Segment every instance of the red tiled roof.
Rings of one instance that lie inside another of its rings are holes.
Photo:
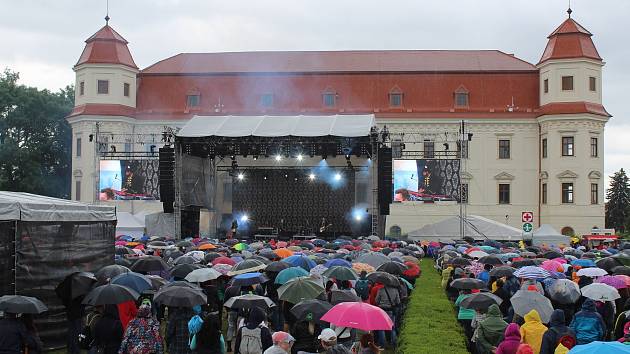
[[[138,69],[127,46],[128,42],[110,26],[106,25],[85,41],[86,45],[75,67],[82,64],[89,63],[121,64],[136,69]]]
[[[135,108],[118,104],[87,104],[74,107],[71,113],[67,117],[72,117],[80,115],[96,115],[113,116],[117,116],[134,117],[136,112]]]
[[[570,18],[568,18],[555,30],[548,36],[549,40],[541,58],[539,64],[548,60],[555,59],[582,58],[588,58],[600,61],[602,60],[591,38],[592,34],[577,22]]]
[[[562,102],[560,103],[551,103],[544,105],[540,107],[538,116],[549,115],[572,114],[582,114],[586,113],[591,114],[598,115],[606,117],[612,117],[601,104],[592,103],[588,102]]]
[[[303,51],[257,52],[199,53],[182,53],[166,59],[144,69],[140,75],[163,74],[214,74],[237,73],[294,73],[315,72],[320,73],[329,72],[488,72],[527,72],[537,70],[532,64],[497,50],[376,50],[372,51]]]

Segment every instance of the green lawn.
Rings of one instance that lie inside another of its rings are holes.
[[[434,270],[432,258],[421,259],[422,276],[416,281],[416,288],[413,292],[406,313],[398,344],[397,353],[404,354],[438,354],[447,353],[451,354],[468,353],[463,332],[457,321],[453,306],[448,300],[440,285],[441,275]]]

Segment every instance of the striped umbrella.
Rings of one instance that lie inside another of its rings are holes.
[[[535,279],[550,277],[550,273],[544,269],[536,266],[525,266],[515,271],[513,275],[520,278]]]

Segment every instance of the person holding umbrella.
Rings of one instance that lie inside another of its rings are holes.
[[[6,310],[3,318],[0,318],[0,333],[3,333],[0,337],[0,352],[10,354],[22,354],[26,349],[38,351],[41,350],[34,336],[30,334],[23,322],[18,320],[17,315]]]
[[[159,331],[159,323],[152,317],[151,304],[150,300],[145,299],[139,309],[135,318],[129,322],[118,352],[120,354],[143,354],[147,353],[154,354],[160,354],[164,353],[161,337]]]
[[[259,354],[272,346],[272,340],[271,333],[268,328],[264,326],[266,315],[264,311],[256,306],[250,309],[247,324],[239,329],[236,336],[234,350],[234,354]]]
[[[601,316],[596,309],[595,302],[591,299],[586,299],[582,306],[582,310],[576,313],[569,327],[575,332],[578,345],[587,344],[596,341],[602,341],[605,335],[605,325]]]
[[[119,314],[117,306],[113,304],[106,304],[103,309],[102,315],[95,324],[93,336],[93,348],[99,349],[99,353],[108,354],[117,354],[123,338],[123,327],[119,318]]]

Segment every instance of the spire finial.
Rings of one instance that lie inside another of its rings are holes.
[[[104,19],[105,19],[106,23],[107,26],[110,19],[109,14],[108,16],[109,4],[109,0],[106,0],[106,15]]]
[[[569,6],[567,11],[569,19],[570,17],[571,19],[571,15],[573,11],[572,12],[571,6],[571,2],[572,1],[568,0]]]

